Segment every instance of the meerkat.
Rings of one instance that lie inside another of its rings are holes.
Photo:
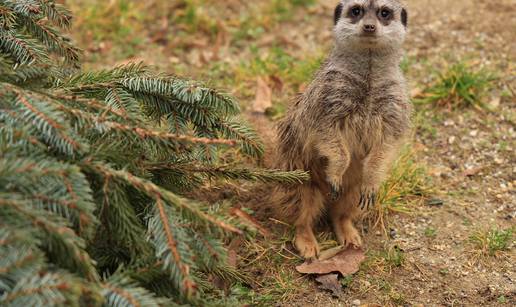
[[[289,220],[295,227],[294,244],[304,258],[316,258],[320,250],[312,229],[324,211],[330,217],[338,243],[345,246],[352,245],[359,248],[362,244],[361,237],[354,225],[355,220],[375,204],[378,191],[390,164],[394,159],[410,129],[411,108],[403,75],[399,65],[403,54],[402,48],[407,28],[407,12],[398,0],[341,0],[334,12],[334,47],[304,93],[298,97],[278,126],[278,149],[277,168],[289,170],[299,169],[309,171],[312,180],[296,188],[278,188],[273,195],[273,201],[280,212],[282,218]]]

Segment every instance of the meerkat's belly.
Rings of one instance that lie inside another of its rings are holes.
[[[383,122],[381,116],[375,115],[350,115],[344,123],[342,128],[343,138],[346,143],[351,155],[355,159],[362,160],[367,156],[373,147],[381,145],[384,135]]]

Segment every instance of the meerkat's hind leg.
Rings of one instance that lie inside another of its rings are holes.
[[[360,197],[360,191],[358,187],[349,190],[338,201],[332,205],[330,213],[335,234],[339,243],[344,246],[352,245],[357,248],[362,246],[362,240],[360,234],[353,224],[353,220],[360,214],[360,210],[356,205]]]
[[[295,222],[296,231],[295,236],[294,243],[301,256],[305,258],[316,258],[319,253],[319,247],[315,236],[313,232],[313,227],[317,219],[319,218],[324,207],[323,196],[320,190],[313,186],[302,186],[299,188],[300,198],[300,206],[298,216]]]
[[[296,248],[301,256],[306,259],[316,259],[320,251],[316,238],[311,227],[309,226],[296,226],[295,243]]]

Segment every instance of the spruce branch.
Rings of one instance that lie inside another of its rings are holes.
[[[54,86],[57,89],[82,92],[80,91],[84,90],[107,87],[112,87],[116,84],[112,82],[118,80],[125,78],[128,78],[140,76],[144,76],[149,74],[148,68],[141,62],[139,63],[132,63],[124,65],[121,65],[109,70],[82,72],[75,74],[64,80],[57,80]]]
[[[123,89],[114,87],[108,89],[105,101],[108,106],[109,107],[121,112],[125,117],[133,118],[136,120],[142,121],[140,105],[132,95]]]
[[[76,64],[78,61],[80,52],[78,48],[71,44],[68,38],[64,37],[55,29],[45,24],[45,20],[35,20],[27,16],[23,21],[28,33],[32,36],[36,38],[42,43],[49,48],[50,51],[55,52],[59,55],[65,58],[69,64]]]
[[[16,242],[9,242],[14,236],[11,234],[3,232],[6,230],[0,230],[0,292],[7,291],[11,291],[20,280],[28,276],[32,276],[38,273],[42,268],[44,264],[44,259],[42,253],[28,244],[19,244]]]
[[[15,94],[14,99],[16,109],[14,111],[20,115],[14,118],[21,119],[27,124],[33,124],[35,128],[39,131],[44,139],[55,148],[68,155],[73,155],[79,152],[85,151],[85,145],[78,141],[76,136],[68,133],[73,131],[65,120],[63,114],[44,101],[40,101],[37,96],[31,96],[15,87],[6,85],[4,86]]]
[[[79,272],[87,279],[93,281],[98,281],[99,277],[89,256],[84,250],[85,245],[84,241],[75,234],[71,228],[65,226],[66,221],[56,216],[51,215],[43,210],[36,210],[30,207],[23,201],[11,199],[0,199],[0,208],[2,208],[1,214],[17,215],[19,218],[23,218],[39,229],[42,236],[42,242],[54,258],[64,266]],[[62,258],[62,255],[67,255],[70,257]]]
[[[134,77],[120,80],[120,83],[130,91],[154,95],[171,99],[194,105],[201,105],[217,111],[222,115],[236,115],[239,111],[239,106],[233,99],[212,89],[206,88],[194,83],[171,77]]]
[[[102,293],[105,299],[104,306],[129,307],[135,307],[144,306],[148,307],[169,306],[176,306],[173,302],[166,298],[156,297],[153,293],[142,287],[122,273],[117,272],[110,277],[106,283],[102,284]]]
[[[286,184],[300,184],[309,180],[309,173],[300,170],[294,171],[288,171],[261,169],[240,168],[230,165],[213,166],[207,165],[200,165],[189,163],[180,163],[174,162],[170,163],[166,162],[155,162],[147,164],[148,169],[155,171],[162,171],[167,170],[184,173],[185,174],[200,173],[209,177],[210,178],[219,178],[233,180],[237,180],[260,181],[265,183],[270,182],[274,182]]]
[[[4,0],[3,2],[11,8],[17,13],[22,16],[26,16],[37,15],[41,13],[40,3],[38,1],[34,0]]]
[[[0,51],[10,56],[13,61],[17,64],[33,64],[34,62],[43,63],[48,63],[50,60],[47,51],[42,46],[38,44],[37,40],[11,30],[7,30],[0,28]]]
[[[263,144],[257,134],[250,128],[237,120],[233,119],[226,119],[218,122],[217,125],[217,129],[221,132],[221,136],[225,138],[237,140],[241,141],[241,149],[243,153],[252,157],[261,158],[264,152]]]
[[[44,15],[52,22],[59,27],[67,29],[71,26],[71,21],[72,19],[71,12],[62,5],[57,3],[53,0],[40,0],[39,2],[44,12]]]
[[[176,214],[162,200],[157,196],[154,211],[148,223],[149,231],[149,237],[155,247],[156,253],[156,257],[161,260],[165,269],[170,272],[171,279],[175,284],[177,288],[182,290],[188,298],[193,295],[196,291],[197,286],[192,279],[190,273],[190,269],[194,264],[193,255],[185,240],[187,235],[183,227],[179,226],[175,219]]]
[[[66,275],[55,273],[45,273],[41,275],[29,276],[19,281],[12,291],[7,292],[0,296],[0,303],[4,306],[64,306],[68,303],[79,302],[82,295],[82,290],[76,280],[69,276],[65,279]]]
[[[12,27],[16,24],[16,16],[14,12],[9,7],[2,3],[0,3],[0,28],[4,29],[8,29]]]
[[[17,188],[3,189],[16,200],[16,193],[23,193],[23,198],[25,202],[34,208],[39,209],[46,210],[68,219],[77,226],[80,233],[86,236],[91,233],[93,228],[96,223],[96,218],[93,213],[95,205],[91,196],[91,190],[87,180],[78,167],[55,161],[38,161],[25,158],[20,158],[8,152],[6,156],[0,156],[0,184],[10,185]],[[40,184],[44,181],[44,185]]]
[[[92,163],[86,160],[82,165],[87,169],[89,169],[96,173],[102,174],[104,177],[108,176],[114,179],[118,179],[131,185],[139,190],[155,201],[160,200],[165,200],[167,203],[176,207],[180,210],[190,213],[190,217],[196,218],[200,221],[204,221],[205,226],[209,225],[217,227],[225,230],[231,232],[242,234],[241,230],[224,222],[220,221],[198,209],[197,207],[190,204],[184,199],[167,190],[160,187],[150,181],[137,177],[128,172],[119,170],[112,169],[111,167],[97,163]]]
[[[102,193],[99,200],[102,205],[99,216],[102,222],[102,226],[106,232],[99,232],[100,235],[107,233],[113,236],[113,240],[120,245],[128,248],[130,253],[134,255],[142,256],[149,253],[149,247],[143,239],[145,231],[138,217],[134,207],[133,207],[124,187],[116,183],[107,176],[102,185]]]
[[[111,118],[118,119],[124,122],[137,125],[143,123],[143,118],[141,118],[141,114],[137,114],[136,107],[134,106],[129,106],[130,102],[126,102],[123,97],[115,98],[111,98],[116,100],[116,102],[106,99],[105,103],[101,101],[76,95],[63,91],[55,90],[57,91],[49,93],[49,92],[40,91],[37,93],[46,96],[54,100],[64,103],[64,105],[59,104],[63,110],[68,111],[71,115],[75,109],[91,112],[95,114],[100,114],[100,118]],[[118,106],[118,103],[125,104],[122,106]],[[134,118],[131,112],[135,111]],[[87,117],[91,118],[91,115],[84,115]]]
[[[146,138],[153,139],[157,141],[170,140],[189,143],[194,143],[207,145],[210,144],[227,145],[231,146],[236,144],[236,142],[232,140],[222,139],[216,139],[193,137],[185,135],[179,135],[163,132],[156,131],[138,127],[132,127],[127,125],[121,124],[114,122],[110,122],[106,121],[101,123],[108,127],[108,128],[126,132],[134,133],[140,137],[144,139]]]

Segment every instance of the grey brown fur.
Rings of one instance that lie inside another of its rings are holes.
[[[288,170],[301,169],[311,172],[311,181],[299,187],[290,189],[278,188],[273,197],[273,201],[282,218],[287,219],[296,227],[295,244],[301,255],[307,258],[317,257],[319,250],[312,228],[325,209],[331,219],[338,241],[344,245],[352,244],[359,247],[362,243],[360,236],[352,223],[364,211],[373,205],[380,185],[389,166],[410,129],[411,106],[407,94],[405,82],[399,66],[402,53],[401,48],[406,33],[406,12],[397,0],[343,0],[335,11],[335,47],[303,95],[296,100],[278,127],[278,152],[277,167]]]

